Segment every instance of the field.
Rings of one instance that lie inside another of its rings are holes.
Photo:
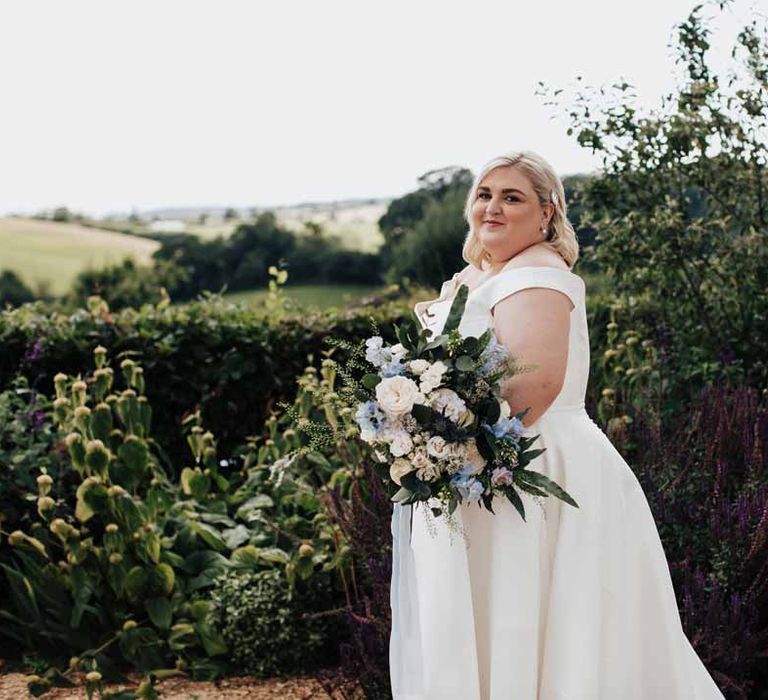
[[[85,227],[77,224],[51,222],[3,216],[0,220],[0,270],[9,269],[14,271],[35,291],[43,290],[58,295],[66,292],[79,272],[90,267],[98,267],[117,262],[126,257],[132,257],[140,264],[149,264],[152,254],[159,246],[158,242],[129,235]]]
[[[307,285],[293,287],[287,286],[282,288],[286,296],[295,301],[301,308],[309,308],[313,307],[321,309],[344,308],[364,297],[376,293],[382,287],[355,285],[346,286],[334,285]],[[268,293],[266,289],[232,293],[225,296],[230,301],[247,305],[257,303],[264,298]]]

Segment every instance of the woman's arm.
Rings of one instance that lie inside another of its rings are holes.
[[[526,288],[504,298],[492,308],[494,329],[497,337],[511,354],[517,365],[533,367],[502,382],[502,395],[510,405],[513,414],[531,407],[523,420],[523,424],[527,427],[538,419],[555,399],[563,386],[567,364],[570,323],[570,314],[573,304],[564,293],[548,288]]]

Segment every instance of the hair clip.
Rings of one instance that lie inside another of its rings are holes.
[[[557,194],[554,190],[551,193],[551,200],[554,205],[557,206],[559,199],[559,198]]]

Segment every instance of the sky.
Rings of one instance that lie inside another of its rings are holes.
[[[674,60],[674,25],[685,19],[696,0],[589,0],[546,2],[422,0],[295,0],[291,2],[166,0],[27,0],[0,4],[0,213],[29,213],[61,205],[91,216],[175,206],[274,206],[355,198],[397,197],[416,188],[419,175],[436,168],[457,165],[476,171],[490,158],[520,147],[540,152],[561,176],[599,169],[599,159],[568,135],[567,109],[548,106],[536,92],[538,81],[569,92],[577,83],[597,87],[624,80],[635,86],[638,107],[655,108],[679,79]],[[712,64],[724,67],[741,17],[755,11],[768,15],[768,0],[751,0],[721,12],[713,5],[705,5],[705,16],[717,17]]]

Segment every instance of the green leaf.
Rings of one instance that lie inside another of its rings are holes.
[[[523,502],[518,493],[514,489],[510,489],[505,492],[509,501],[511,502],[518,512],[524,521],[526,520],[525,515],[525,511]]]
[[[579,507],[575,500],[563,489],[557,483],[540,473],[524,470],[519,470],[519,478],[523,479],[535,486],[536,486],[559,498],[569,504],[575,507]],[[513,473],[518,476],[517,469]]]
[[[381,380],[381,378],[378,374],[368,373],[362,377],[361,382],[366,389],[373,390],[376,386]]]
[[[458,328],[463,314],[468,296],[468,287],[461,283],[454,297],[445,323],[442,330],[443,334],[450,334],[450,332]]]
[[[147,598],[144,603],[145,608],[153,624],[160,630],[169,630],[172,620],[172,608],[169,600],[163,597]]]
[[[274,547],[270,548],[266,548],[259,550],[259,555],[263,560],[275,563],[286,564],[290,561],[290,557],[288,553],[281,549]]]
[[[516,468],[521,470],[525,467],[534,459],[547,450],[544,448],[536,448],[538,449],[529,450],[521,454],[520,455],[518,464]]]
[[[469,372],[474,371],[475,367],[475,363],[473,359],[467,355],[462,355],[455,359],[455,365],[456,369],[462,372]]]
[[[395,503],[400,503],[404,501],[412,495],[411,491],[404,487],[401,487],[397,493],[393,497],[392,495],[391,501]]]

